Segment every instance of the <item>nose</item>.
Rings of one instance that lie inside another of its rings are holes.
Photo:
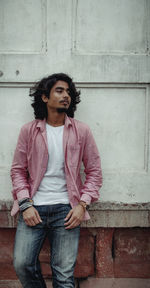
[[[63,97],[67,99],[68,99],[70,95],[69,96],[68,91],[64,90],[64,94]]]

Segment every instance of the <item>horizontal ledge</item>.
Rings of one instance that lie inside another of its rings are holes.
[[[150,227],[150,211],[144,210],[117,210],[97,210],[93,211],[89,211],[90,213],[91,219],[88,221],[83,222],[81,226],[83,227],[90,228],[96,228],[100,227],[109,228],[121,228],[146,227]]]
[[[142,287],[149,288],[150,286],[150,279],[143,278],[101,278],[89,277],[86,279],[81,277],[80,279],[77,279],[80,284],[80,286],[81,288],[85,287],[89,288],[90,287],[94,287],[96,288],[101,287],[105,287],[109,288],[114,287],[119,288],[117,287],[122,287],[135,288],[133,287],[144,288]],[[19,280],[0,280],[0,288],[10,288],[14,287],[19,288],[21,287],[20,284]],[[47,287],[52,287],[52,280],[50,279],[45,279],[47,285],[50,285]]]
[[[136,287],[137,288],[141,288],[145,287],[146,288],[150,287],[150,279],[140,278],[136,275],[137,278],[98,278],[90,277],[86,279],[80,281],[80,286],[81,288],[85,287],[89,288],[90,287],[94,287],[96,288],[101,287],[105,287],[109,288],[114,287],[118,288],[121,287],[125,287],[132,288]]]
[[[81,227],[90,228],[107,227],[105,228],[120,227],[124,228],[135,227],[150,227],[150,203],[134,203],[130,204],[124,203],[98,202],[91,205],[89,211],[91,218],[89,221],[82,222]],[[0,216],[1,220],[0,227],[5,228],[9,227],[11,228],[16,227],[16,217],[11,217],[10,212],[12,205],[12,201],[0,201]]]
[[[114,211],[118,210],[121,211],[137,211],[141,210],[148,211],[150,210],[150,202],[143,202],[145,203],[138,202],[130,203],[120,202],[102,201],[97,201],[99,202],[92,203],[89,208],[89,211],[107,211],[105,210]],[[10,211],[13,204],[13,201],[7,200],[0,200],[0,211]]]
[[[113,82],[91,82],[87,81],[89,82],[75,82],[77,88],[105,88],[109,89],[114,88],[132,88],[134,89],[139,88],[143,89],[149,87],[149,82]],[[35,83],[36,82],[24,81],[5,81],[0,83],[0,87],[3,88],[31,88]]]
[[[120,202],[104,201],[105,202],[98,201],[98,202],[91,204],[90,209],[88,210],[97,211],[102,210],[100,211],[110,210],[108,211],[112,210],[112,211],[116,210],[123,211],[121,210],[130,211],[128,210],[132,211],[147,210],[145,211],[150,210],[150,202],[142,202],[144,203],[138,202],[130,203]]]

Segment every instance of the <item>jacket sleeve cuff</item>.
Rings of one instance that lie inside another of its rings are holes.
[[[83,194],[80,199],[80,201],[83,201],[87,203],[87,205],[90,205],[91,201],[91,197],[89,195],[85,194]]]
[[[24,198],[30,198],[29,191],[27,190],[21,190],[21,191],[17,193],[17,197],[18,201],[19,201]]]

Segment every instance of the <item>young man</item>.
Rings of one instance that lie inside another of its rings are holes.
[[[47,236],[49,240],[51,251],[51,261],[53,288],[70,288],[75,287],[73,273],[77,255],[81,220],[89,220],[89,215],[86,209],[90,203],[98,200],[99,193],[98,191],[102,184],[102,177],[99,153],[89,127],[85,124],[77,120],[73,119],[76,106],[80,101],[80,95],[70,77],[62,73],[51,75],[37,83],[31,90],[30,95],[33,99],[32,107],[34,108],[35,120],[23,126],[19,136],[11,170],[11,174],[13,186],[13,191],[14,203],[11,214],[14,215],[20,210],[14,250],[14,267],[23,287],[28,288],[45,288],[46,285],[42,276],[38,257],[44,241]],[[83,160],[86,178],[83,184],[80,175],[80,167]]]

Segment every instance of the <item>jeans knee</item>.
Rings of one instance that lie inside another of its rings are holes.
[[[40,270],[40,265],[39,261],[35,261],[35,259],[27,259],[26,257],[22,257],[16,256],[18,257],[14,257],[13,264],[15,270],[18,277],[26,277],[24,278],[30,277],[34,279],[35,278],[40,274],[41,268]]]
[[[14,258],[13,263],[13,265],[17,275],[22,275],[26,274],[28,265],[25,260],[17,257],[18,258]]]

